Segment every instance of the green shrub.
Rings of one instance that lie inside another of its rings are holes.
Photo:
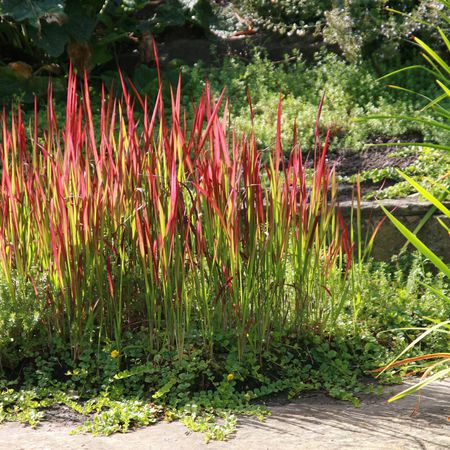
[[[291,35],[295,33],[301,36],[308,32],[322,35],[326,43],[337,46],[349,61],[361,58],[371,61],[380,68],[383,64],[408,59],[412,53],[402,42],[404,35],[410,36],[419,32],[428,33],[428,38],[436,41],[437,36],[425,28],[419,20],[440,24],[445,23],[439,13],[439,2],[431,2],[427,0],[397,0],[389,3],[384,0],[362,0],[358,1],[334,0],[279,0],[275,2],[270,0],[246,0],[242,2],[235,2],[237,8],[241,8],[253,21],[254,25],[276,33]],[[386,9],[387,6],[400,10],[406,14],[402,16],[391,15]]]

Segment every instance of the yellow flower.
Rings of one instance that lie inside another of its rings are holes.
[[[233,381],[235,377],[234,373],[229,373],[227,376],[227,381],[229,382]]]
[[[120,352],[117,350],[112,350],[110,356],[113,358],[117,358],[119,356]]]

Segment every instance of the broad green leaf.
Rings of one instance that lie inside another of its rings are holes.
[[[61,26],[55,23],[44,23],[41,28],[40,39],[35,43],[44,50],[46,54],[52,57],[57,57],[61,55],[64,51],[65,46],[69,39],[69,37],[64,27]]]
[[[73,39],[80,42],[87,42],[91,37],[95,27],[96,23],[95,19],[91,17],[84,13],[80,12],[79,13],[69,14],[67,23],[65,25],[67,32],[71,37]]]
[[[28,21],[33,26],[38,28],[40,19],[50,14],[63,14],[65,4],[65,0],[42,0],[38,1],[34,0],[3,0],[2,5],[2,13],[7,16],[18,22]]]
[[[120,380],[125,379],[130,377],[144,374],[150,372],[154,370],[154,368],[153,364],[149,363],[148,364],[136,366],[128,370],[121,371],[114,375],[113,379]]]

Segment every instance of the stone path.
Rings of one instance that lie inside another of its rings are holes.
[[[188,450],[207,449],[278,450],[291,449],[318,450],[350,449],[379,450],[450,449],[450,423],[448,419],[450,412],[450,380],[432,385],[423,391],[420,410],[415,417],[410,416],[418,398],[412,396],[388,405],[385,400],[394,392],[405,388],[400,386],[386,388],[386,393],[382,396],[368,395],[363,398],[361,406],[357,409],[349,403],[331,399],[322,394],[309,394],[290,403],[271,407],[272,415],[262,423],[255,419],[249,418],[240,419],[237,433],[227,442],[211,442],[205,445],[203,435],[189,432],[181,423],[162,423],[126,434],[118,434],[108,437],[93,437],[89,435],[69,435],[70,426],[50,422],[44,423],[35,430],[16,423],[8,423],[0,426],[0,450],[76,450],[81,449],[110,450]]]

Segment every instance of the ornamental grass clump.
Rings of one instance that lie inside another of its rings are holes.
[[[329,134],[322,146],[316,126],[313,169],[308,173],[296,140],[287,160],[281,142],[282,114],[281,98],[278,108],[276,142],[271,155],[264,161],[253,134],[240,135],[229,126],[228,105],[223,92],[216,101],[207,85],[194,110],[191,124],[180,107],[181,81],[171,90],[170,115],[163,101],[162,83],[153,105],[134,90],[129,92],[122,79],[123,94],[119,99],[102,89],[99,127],[94,122],[87,79],[81,80],[71,72],[68,79],[65,123],[57,123],[51,87],[48,91],[47,126],[41,133],[36,100],[33,123],[25,124],[20,107],[8,118],[5,110],[1,115],[0,264],[12,301],[21,308],[20,283],[32,283],[40,333],[60,338],[71,347],[72,357],[77,359],[85,343],[113,340],[119,356],[123,332],[144,330],[148,350],[177,349],[181,357],[187,343],[197,338],[212,354],[216,334],[232,334],[241,355],[247,347],[260,353],[276,334],[327,333],[337,328],[343,306],[351,306],[356,286],[351,277],[353,243],[338,208],[336,175],[327,162]]]

